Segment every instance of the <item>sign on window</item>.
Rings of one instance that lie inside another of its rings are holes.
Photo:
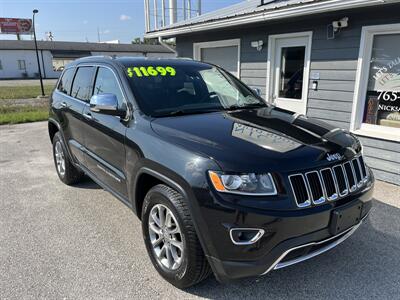
[[[374,36],[370,65],[368,83],[365,109],[364,114],[364,123],[394,127],[400,127],[400,41],[400,34],[387,34],[383,35],[378,35]]]

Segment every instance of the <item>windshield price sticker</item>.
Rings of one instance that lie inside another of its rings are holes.
[[[153,67],[153,66],[144,66],[140,67],[131,67],[127,68],[127,73],[129,77],[147,77],[152,76],[150,77],[163,76],[174,76],[176,75],[176,71],[173,67],[167,66],[166,67],[160,66]]]

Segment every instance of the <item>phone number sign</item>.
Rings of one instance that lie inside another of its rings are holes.
[[[11,18],[0,18],[0,33],[3,34],[31,34],[33,31],[32,21],[31,19]]]
[[[378,109],[381,111],[400,112],[400,92],[394,91],[378,91],[378,96],[379,104]]]

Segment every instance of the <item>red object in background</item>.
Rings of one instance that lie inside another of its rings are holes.
[[[8,18],[0,18],[0,33],[3,34],[30,34],[33,32],[32,19],[9,18]]]

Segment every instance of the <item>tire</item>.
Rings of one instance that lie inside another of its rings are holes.
[[[60,132],[57,132],[53,138],[53,157],[57,174],[61,181],[68,185],[71,185],[77,183],[81,180],[84,175],[81,171],[76,168],[70,160],[68,155],[62,138]]]
[[[143,235],[148,254],[155,268],[162,277],[173,285],[181,289],[190,287],[204,280],[210,275],[211,269],[208,263],[196,234],[189,210],[182,195],[166,185],[159,184],[150,189],[145,198],[142,211],[142,227]],[[163,228],[163,226],[158,226],[155,220],[158,218],[153,218],[153,214],[158,212],[158,217],[168,209],[172,214],[171,218],[165,217],[167,229],[161,230],[159,234],[155,233],[154,228]],[[168,247],[168,243],[171,250],[169,257],[175,261],[171,264],[168,263],[168,250],[161,251],[163,247]],[[156,249],[152,246],[152,241],[157,241],[162,239]],[[174,234],[168,237],[169,233],[177,230],[181,232],[178,234]],[[181,251],[173,244],[180,244],[183,250]],[[165,255],[167,258],[161,259],[159,258]],[[174,227],[173,223],[177,223]],[[157,252],[161,256],[157,256]]]

